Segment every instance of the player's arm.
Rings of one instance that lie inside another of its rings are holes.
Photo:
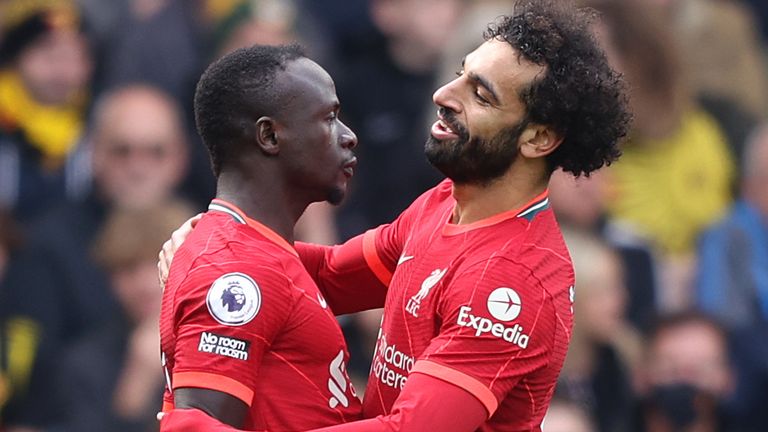
[[[174,392],[174,400],[176,409],[194,409],[202,411],[204,415],[212,420],[218,419],[224,424],[236,427],[242,427],[248,412],[248,406],[241,400],[229,394],[213,390],[198,388],[177,388]]]
[[[313,430],[315,432],[414,432],[431,431],[454,432],[470,432],[475,430],[488,418],[488,412],[479,400],[461,387],[426,374],[414,373],[409,378],[394,406],[390,415]],[[161,422],[161,432],[205,432],[215,432],[234,431],[238,429],[229,427],[197,410],[174,410],[164,416]]]
[[[355,237],[340,245],[326,246],[297,242],[295,247],[305,267],[323,294],[334,313],[338,315],[383,307],[387,289],[397,259],[391,254],[386,254],[387,246],[383,239],[389,229],[389,224]]]
[[[279,265],[265,261],[261,265],[228,260],[229,256],[202,259],[190,272],[182,285],[168,288],[164,295],[173,298],[172,304],[164,300],[162,318],[174,316],[175,336],[171,367],[168,378],[172,393],[166,393],[164,408],[197,409],[229,425],[240,427],[244,426],[255,396],[257,381],[259,374],[262,359],[293,309],[295,297]],[[209,263],[219,259],[225,262],[212,271]]]

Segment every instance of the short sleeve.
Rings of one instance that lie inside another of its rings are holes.
[[[179,292],[189,292],[193,294],[176,301],[176,343],[173,356],[174,360],[172,382],[173,388],[186,387],[204,388],[224,392],[240,399],[250,406],[263,357],[275,338],[284,326],[292,310],[294,301],[288,279],[273,267],[234,263],[221,266],[216,272],[206,271],[207,276],[194,283],[195,277],[191,277],[179,287]]]
[[[547,365],[554,341],[555,323],[553,302],[543,286],[526,267],[503,258],[496,258],[472,267],[452,279],[446,287],[438,308],[442,323],[439,333],[431,342],[415,365],[413,372],[429,374],[460,386],[478,398],[492,414],[510,390],[525,376]]]

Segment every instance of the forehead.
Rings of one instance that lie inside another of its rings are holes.
[[[535,79],[543,75],[546,67],[537,65],[518,55],[517,51],[509,43],[496,39],[492,39],[485,42],[464,58],[464,72],[476,74],[487,80],[496,88],[503,103],[518,100],[520,90],[525,88]]]
[[[105,103],[96,127],[100,137],[110,140],[119,140],[134,146],[165,144],[173,143],[182,138],[181,126],[175,109],[169,102],[153,92],[142,89],[127,90],[123,93],[116,95]]]
[[[284,72],[277,77],[277,84],[281,86],[284,92],[286,100],[285,107],[290,108],[304,109],[317,105],[328,105],[336,102],[335,84],[329,74],[320,66],[312,60],[305,58],[301,58],[288,63]]]
[[[695,323],[688,324],[665,330],[657,336],[654,346],[657,360],[662,361],[681,363],[695,363],[707,359],[718,359],[725,355],[725,345],[720,334],[712,328],[703,324]]]

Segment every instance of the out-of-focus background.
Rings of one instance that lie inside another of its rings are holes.
[[[163,383],[158,354],[157,320],[160,296],[154,263],[163,240],[189,216],[204,209],[214,192],[214,181],[192,120],[192,98],[198,77],[209,62],[240,46],[298,41],[335,78],[343,119],[359,135],[359,169],[343,206],[312,205],[296,229],[298,238],[321,243],[335,243],[395,217],[417,196],[440,179],[421,152],[436,111],[430,95],[459,68],[461,58],[479,44],[486,24],[514,7],[508,0],[0,0],[0,431],[153,431]],[[763,0],[583,0],[602,14],[592,27],[613,64],[627,78],[635,123],[619,162],[584,179],[555,172],[550,197],[563,228],[576,268],[575,328],[571,348],[544,427],[547,432],[696,431],[768,431],[768,157],[768,2]],[[340,318],[352,352],[351,372],[363,390],[381,311]]]

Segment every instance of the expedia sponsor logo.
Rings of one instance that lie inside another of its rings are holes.
[[[472,308],[468,306],[461,306],[457,322],[458,325],[475,329],[475,336],[479,336],[485,333],[490,333],[494,336],[516,345],[523,349],[527,347],[529,340],[529,336],[523,333],[523,327],[518,324],[510,327],[507,327],[500,323],[495,323],[487,318],[476,316],[472,314]]]
[[[248,360],[250,343],[246,341],[234,338],[222,336],[208,332],[202,332],[198,347],[198,351],[208,353],[229,357],[241,360]]]
[[[375,357],[372,366],[372,371],[376,378],[384,384],[393,388],[402,389],[413,366],[415,361],[414,357],[410,356],[399,350],[396,344],[387,345],[386,336],[380,332]]]

